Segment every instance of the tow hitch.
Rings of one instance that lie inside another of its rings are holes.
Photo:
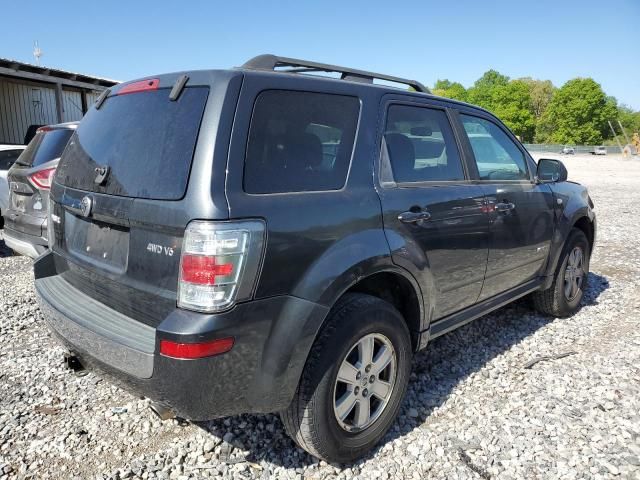
[[[88,373],[83,366],[80,361],[78,357],[71,353],[66,353],[63,360],[66,367],[74,372],[75,374],[80,376],[85,375]]]

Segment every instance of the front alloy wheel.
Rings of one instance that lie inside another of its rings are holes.
[[[575,246],[570,253],[567,262],[564,274],[564,290],[565,298],[570,302],[574,300],[582,291],[583,279],[585,275],[584,268],[584,254],[582,248],[579,246]]]

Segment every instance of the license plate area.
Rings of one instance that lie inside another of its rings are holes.
[[[64,229],[66,246],[69,253],[85,261],[115,273],[125,273],[127,266],[129,243],[129,228],[80,218],[67,211],[65,215]]]

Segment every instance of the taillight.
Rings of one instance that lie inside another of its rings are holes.
[[[50,189],[56,169],[55,167],[53,168],[45,169],[34,173],[28,177],[33,185],[40,189]]]
[[[264,240],[264,223],[259,221],[221,222],[193,221],[187,227],[183,241],[178,290],[178,307],[203,312],[217,312],[231,307],[237,301],[247,300],[251,297],[256,280],[261,259]]]

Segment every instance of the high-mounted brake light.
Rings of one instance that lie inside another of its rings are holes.
[[[52,131],[53,129],[52,127],[48,126],[41,126],[43,127],[39,127],[36,131],[37,133],[40,132],[45,132]]]
[[[264,223],[259,221],[221,222],[193,221],[187,226],[183,242],[178,289],[178,307],[208,313],[224,310],[231,307],[236,301],[249,299],[253,291],[261,258],[264,239]]]
[[[157,90],[159,87],[159,79],[149,79],[147,80],[139,81],[128,84],[124,86],[119,90],[117,91],[116,95],[120,95],[150,91]]]
[[[50,189],[56,169],[55,167],[36,172],[28,177],[31,183],[35,186],[40,189]]]
[[[234,344],[234,337],[225,337],[227,338],[218,339],[211,341],[199,343],[179,343],[167,340],[161,340],[160,345],[160,354],[169,357],[183,359],[193,359],[214,356],[230,351]]]

